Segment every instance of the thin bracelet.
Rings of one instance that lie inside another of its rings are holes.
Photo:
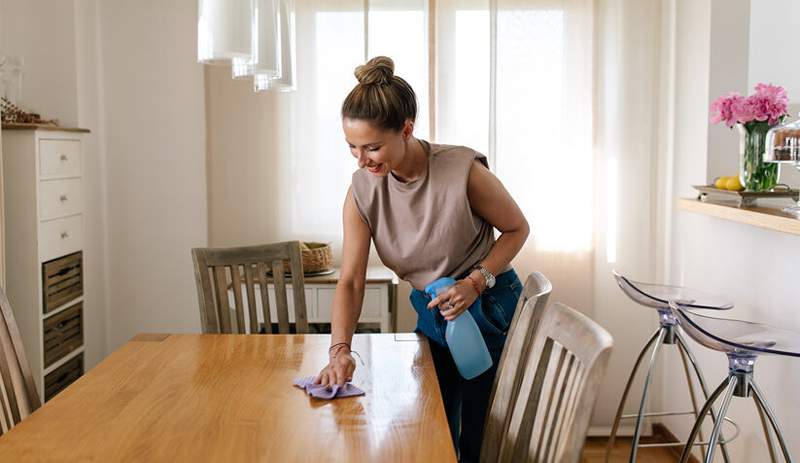
[[[478,283],[470,276],[472,275],[467,275],[466,278],[469,281],[473,288],[480,297],[481,293]]]
[[[335,356],[341,348],[341,346],[347,346],[349,350],[352,350],[350,344],[346,342],[342,342],[332,345],[329,349],[329,355],[330,355],[332,350],[338,347],[339,349],[336,350]]]

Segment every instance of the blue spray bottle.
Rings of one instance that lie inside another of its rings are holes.
[[[447,322],[445,337],[452,356],[459,372],[466,379],[473,379],[490,368],[493,362],[479,329],[469,310],[476,305],[480,306],[481,300],[479,296],[471,307],[463,312],[455,319]],[[456,283],[454,279],[447,277],[438,279],[425,288],[425,293],[432,298],[446,291]]]

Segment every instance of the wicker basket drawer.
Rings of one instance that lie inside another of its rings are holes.
[[[82,346],[83,342],[83,325],[82,302],[79,302],[74,305],[44,320],[43,324],[44,352],[44,361],[45,367],[48,367],[68,354]]]
[[[82,253],[80,251],[42,264],[43,313],[48,313],[52,311],[83,294],[83,270]]]
[[[76,380],[84,373],[83,352],[45,376],[44,385],[44,389],[45,401],[49,400]]]

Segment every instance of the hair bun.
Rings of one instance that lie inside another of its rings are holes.
[[[365,65],[360,65],[356,68],[354,73],[356,77],[361,85],[383,85],[391,83],[394,73],[394,63],[391,58],[384,56],[379,56],[369,60]]]

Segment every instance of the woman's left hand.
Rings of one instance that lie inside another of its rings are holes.
[[[447,291],[438,295],[427,306],[430,310],[438,306],[443,317],[449,321],[455,319],[463,312],[469,308],[477,298],[478,294],[473,286],[468,281],[461,279]]]

